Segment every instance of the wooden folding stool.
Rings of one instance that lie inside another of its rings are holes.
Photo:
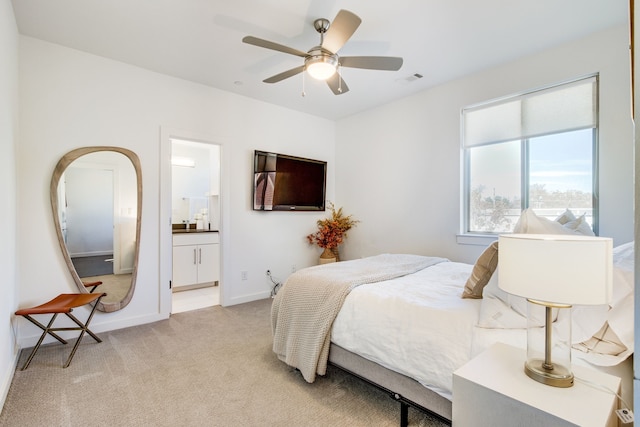
[[[35,307],[21,309],[15,312],[16,315],[22,316],[43,330],[42,334],[21,370],[26,370],[47,334],[49,334],[63,344],[68,342],[53,332],[56,331],[68,331],[77,330],[81,331],[79,336],[66,362],[63,367],[68,367],[85,333],[86,332],[98,342],[103,341],[88,328],[100,300],[107,293],[80,293],[78,294],[61,294],[50,301]],[[84,323],[71,314],[74,308],[82,306],[90,303],[94,303],[90,313],[87,319]],[[78,327],[52,327],[52,326],[59,313],[63,313],[75,323]],[[31,316],[38,314],[52,314],[52,317],[46,327]]]

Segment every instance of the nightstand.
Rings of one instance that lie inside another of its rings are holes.
[[[560,388],[544,385],[529,378],[524,372],[524,364],[527,351],[501,343],[497,343],[453,373],[453,413],[452,419],[454,427],[511,426],[537,426],[541,427],[560,426],[603,427],[618,426],[618,419],[614,411],[618,408],[618,400],[615,395],[591,384],[597,384],[619,393],[621,382],[620,378],[581,366],[572,365],[572,370],[576,379],[574,385],[568,388]],[[579,380],[588,381],[588,385]]]

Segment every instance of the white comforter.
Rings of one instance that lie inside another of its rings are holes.
[[[474,329],[477,322],[481,300],[461,299],[461,293],[473,266],[468,264],[452,262],[443,262],[410,275],[389,281],[374,283],[354,289],[347,297],[333,325],[331,341],[340,346],[388,368],[413,378],[442,395],[450,398],[452,389],[452,373],[472,358]]]
[[[331,327],[347,295],[354,289],[362,285],[366,286],[383,281],[389,282],[395,278],[410,274],[446,260],[442,258],[403,254],[381,254],[381,255],[355,260],[316,266],[300,270],[289,278],[274,300],[271,312],[272,330],[274,338],[273,349],[280,359],[290,365],[299,369],[307,382],[314,382],[316,374],[325,375],[330,345],[330,333]]]
[[[413,274],[389,281],[384,281],[355,288],[347,297],[333,325],[331,342],[390,369],[415,379],[425,386],[450,399],[452,395],[452,372],[498,341],[526,349],[526,329],[513,323],[491,327],[479,325],[481,318],[496,318],[500,315],[509,314],[500,320],[521,316],[516,312],[504,307],[497,311],[493,299],[485,294],[485,299],[461,299],[464,285],[472,270],[473,265],[453,262],[443,262]],[[633,334],[634,327],[633,308],[633,242],[614,248],[614,297],[609,309],[587,335],[573,337],[582,340],[599,330],[602,322],[607,321],[627,349],[616,356],[572,350],[573,361],[612,372],[621,377],[629,390],[632,377],[628,358],[634,349]],[[585,329],[592,312],[574,310],[572,329],[579,332]]]

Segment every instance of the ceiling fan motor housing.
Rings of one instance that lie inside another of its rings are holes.
[[[320,80],[325,80],[330,77],[335,73],[339,63],[339,59],[337,54],[333,54],[325,49],[321,48],[319,45],[309,50],[308,55],[305,59],[305,68],[309,73],[313,77]]]

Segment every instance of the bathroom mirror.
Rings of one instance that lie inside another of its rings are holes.
[[[76,149],[64,155],[55,166],[50,187],[50,194],[54,223],[61,250],[72,277],[81,293],[91,292],[93,288],[86,283],[103,282],[94,291],[108,293],[98,305],[98,311],[111,312],[124,308],[130,301],[135,288],[140,244],[140,229],[142,190],[140,159],[131,151],[120,147],[97,146]]]

